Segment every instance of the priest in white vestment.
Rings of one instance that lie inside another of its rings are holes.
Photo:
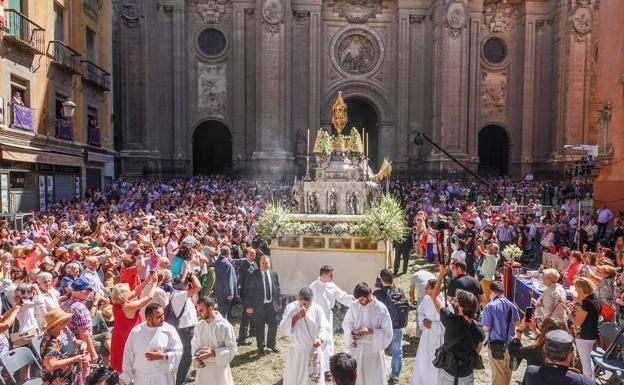
[[[429,281],[425,287],[426,294],[420,302],[418,309],[418,324],[422,331],[412,373],[410,385],[424,385],[437,384],[438,370],[432,363],[435,357],[435,352],[443,343],[445,329],[441,321],[439,312],[437,312],[430,295],[435,285],[436,279]],[[447,306],[452,312],[454,310],[449,302]],[[443,295],[440,295],[441,302],[444,303]]]
[[[230,363],[236,355],[237,349],[235,334],[232,326],[219,312],[215,310],[216,302],[208,297],[203,297],[198,301],[197,306],[198,312],[202,320],[195,328],[194,335],[191,342],[192,351],[198,363],[197,373],[195,381],[197,385],[209,384],[216,385],[234,385],[233,379],[230,367]]]
[[[156,303],[146,306],[146,321],[134,327],[129,334],[124,350],[122,370],[120,377],[120,384],[128,385],[133,382],[137,385],[175,385],[174,373],[180,362],[183,349],[181,341],[175,328],[164,321],[164,309]]]
[[[385,305],[373,297],[371,287],[365,283],[360,283],[355,286],[354,295],[356,299],[347,312],[343,321],[343,328],[345,335],[345,342],[350,354],[357,360],[357,374],[356,385],[387,385],[387,372],[384,351],[391,343],[393,336],[392,323],[389,312]]]
[[[322,347],[326,344],[331,334],[324,312],[320,305],[313,303],[313,291],[308,288],[302,288],[299,293],[299,299],[286,306],[280,325],[280,330],[283,335],[290,337],[291,345],[287,355],[284,370],[283,385],[325,385],[325,378],[322,363],[324,359]],[[316,355],[311,356],[314,350]]]
[[[333,282],[333,278],[334,268],[328,265],[323,265],[320,270],[320,277],[309,286],[313,293],[313,302],[320,305],[327,320],[330,330],[329,337],[323,348],[323,372],[329,373],[329,358],[334,355],[334,342],[333,309],[337,301],[348,307],[353,303],[353,297],[342,290]]]

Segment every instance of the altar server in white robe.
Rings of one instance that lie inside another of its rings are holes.
[[[202,384],[225,385],[234,385],[233,379],[230,367],[230,363],[233,359],[237,351],[236,339],[232,325],[215,309],[216,302],[208,297],[203,297],[198,301],[197,306],[198,312],[202,320],[195,328],[194,335],[191,342],[191,351],[196,358],[198,363],[198,368],[195,383],[198,385]]]
[[[392,323],[389,312],[385,305],[373,297],[371,287],[363,282],[356,285],[353,295],[356,299],[347,312],[343,321],[343,328],[345,335],[345,341],[350,354],[357,360],[357,374],[356,385],[387,385],[387,376],[384,349],[388,347],[393,337]]]
[[[132,382],[136,385],[175,385],[174,372],[179,365],[183,349],[177,330],[169,324],[164,322],[164,309],[158,304],[154,303],[147,306],[145,311],[146,321],[136,326],[131,330],[124,349],[122,372],[120,376],[120,384],[128,385]]]
[[[313,293],[313,302],[320,305],[327,320],[330,330],[329,338],[323,348],[323,370],[327,375],[329,371],[329,358],[334,355],[334,348],[333,309],[337,301],[347,307],[351,306],[353,299],[352,295],[345,292],[336,285],[333,281],[334,267],[325,265],[320,268],[320,277],[309,286]]]
[[[428,281],[425,287],[426,294],[420,302],[418,309],[418,324],[423,332],[420,339],[412,373],[410,385],[424,385],[437,384],[438,369],[433,366],[433,362],[436,349],[442,345],[444,340],[444,327],[440,319],[440,315],[437,311],[430,296],[436,283],[436,278]],[[452,307],[450,303],[446,306],[452,311]],[[443,295],[440,300],[444,303]]]
[[[308,288],[304,288],[299,291],[298,300],[290,303],[285,309],[280,326],[280,330],[283,335],[290,337],[291,345],[285,363],[283,379],[283,385],[325,385],[324,374],[322,370],[323,354],[322,348],[327,342],[331,333],[325,316],[321,307],[313,302],[313,291]],[[311,360],[311,354],[315,351],[316,355]]]

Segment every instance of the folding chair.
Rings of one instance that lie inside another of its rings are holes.
[[[608,348],[604,350],[604,354],[597,356],[592,356],[592,360],[596,366],[596,372],[600,372],[605,371],[610,372],[614,376],[618,378],[621,383],[622,374],[624,371],[624,362],[620,361],[618,356],[614,359],[608,358],[612,351],[616,349],[620,349],[624,347],[624,337],[619,330],[618,333],[613,341]],[[608,339],[606,335],[604,336]]]
[[[40,361],[42,360],[41,353],[41,345],[43,340],[43,336],[42,334],[37,336],[32,339],[31,343],[33,347],[35,357]]]
[[[10,351],[0,357],[0,362],[8,374],[9,377],[13,384],[17,384],[14,374],[21,369],[33,363],[40,371],[42,370],[41,366],[31,351],[31,350],[25,347],[21,347]],[[41,378],[32,378],[21,385],[41,385],[43,381]]]
[[[96,334],[103,332],[111,332],[112,328],[107,325],[105,321],[101,312],[97,311],[94,317],[93,316],[92,327],[93,333]]]
[[[600,337],[608,341],[609,345],[607,346],[606,350],[609,350],[622,331],[616,323],[612,322],[607,322],[600,325],[599,329],[599,333]],[[591,357],[597,357],[604,356],[605,350],[598,345],[591,353]]]

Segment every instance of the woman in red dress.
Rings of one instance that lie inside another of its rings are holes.
[[[157,276],[153,274],[132,291],[127,283],[120,283],[114,286],[111,297],[113,305],[114,327],[112,332],[110,358],[110,367],[121,373],[122,371],[123,356],[125,344],[131,330],[141,322],[139,310],[150,303],[155,293],[156,288]],[[133,299],[139,297],[142,290],[149,283],[151,283],[151,289],[146,296],[139,299]]]

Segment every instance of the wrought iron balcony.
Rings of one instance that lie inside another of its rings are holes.
[[[21,47],[34,53],[45,54],[45,38],[44,34],[45,30],[34,22],[21,13],[13,9],[5,9],[5,25],[7,33],[3,40],[12,42]]]
[[[90,61],[86,60],[82,60],[83,66],[82,77],[84,81],[87,81],[107,91],[110,91],[110,74],[103,69],[98,66]]]
[[[34,109],[29,108],[15,103],[9,102],[11,120],[10,121],[12,128],[21,130],[25,131],[34,132]]]
[[[48,49],[48,54],[52,59],[52,64],[58,66],[75,74],[80,74],[80,54],[61,41],[55,40],[49,42]]]

